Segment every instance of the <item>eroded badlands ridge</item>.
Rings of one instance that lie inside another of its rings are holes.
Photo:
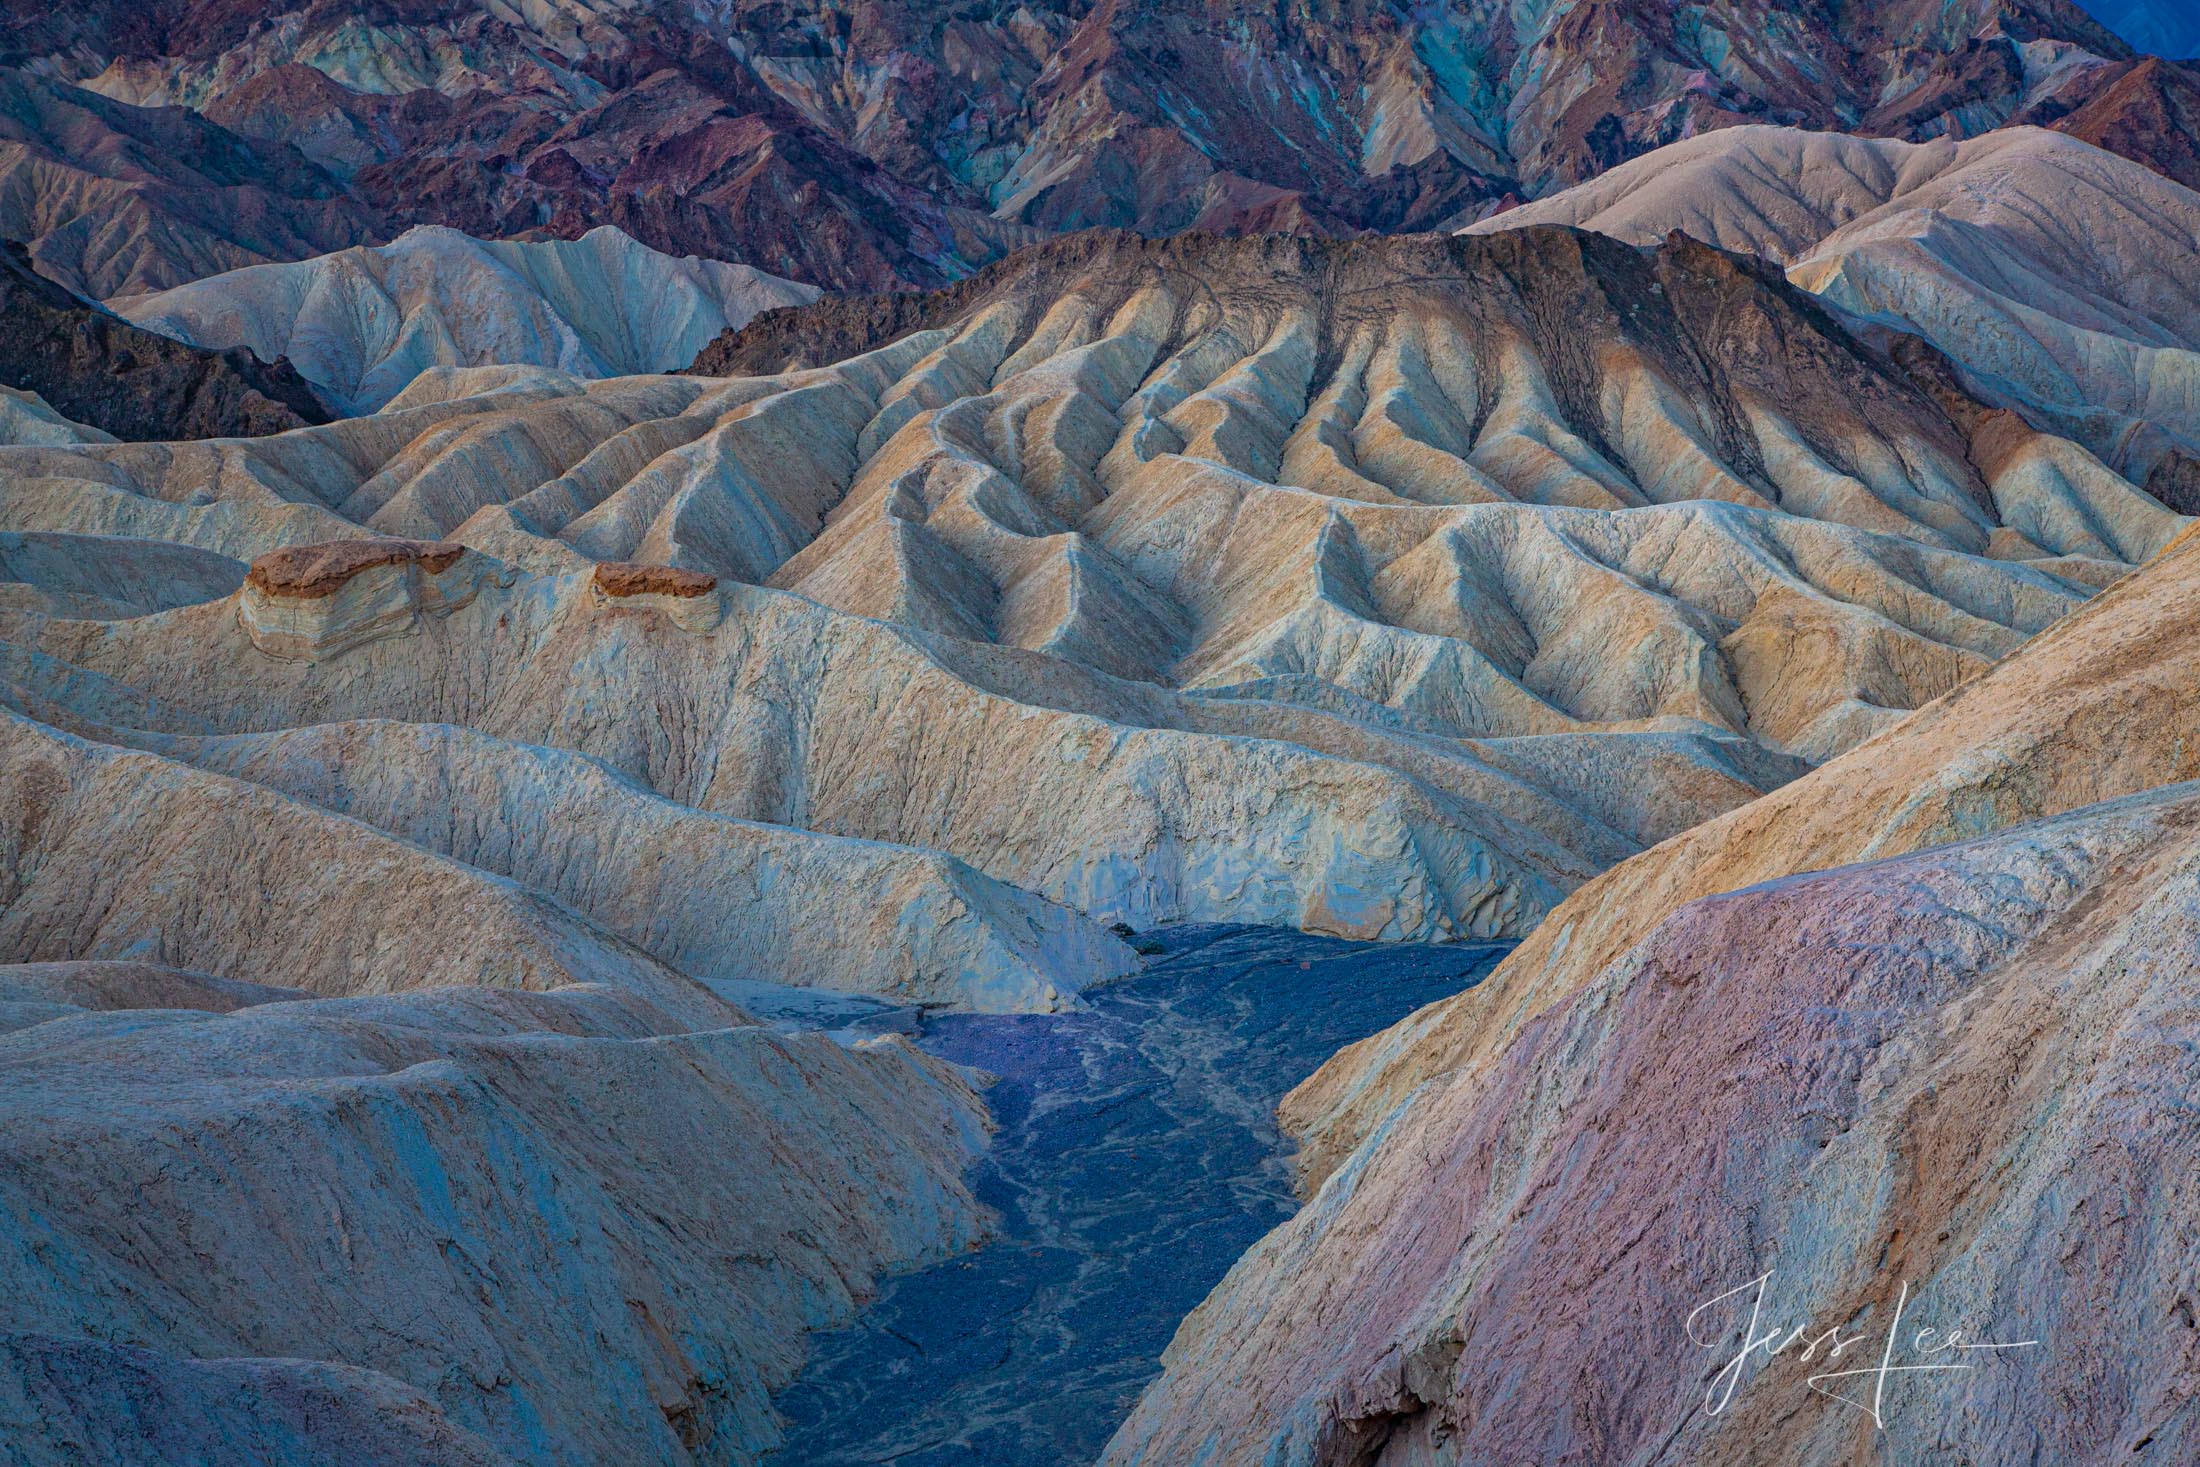
[[[2184,509],[2200,508],[2200,286],[2188,264],[2200,246],[2200,193],[2069,137],[2028,127],[1922,144],[1749,126],[1674,144],[1578,186],[1476,226],[1476,231],[1561,222],[1648,244],[1677,229],[1722,247],[1759,254],[1784,264],[1791,280],[1847,313],[1917,333],[1945,350],[1975,387],[2086,444],[2118,470]]]
[[[1807,778],[1616,868],[1564,905],[1481,986],[1342,1053],[1286,1103],[1322,1183],[1303,1212],[1247,1255],[1171,1343],[1167,1370],[1111,1446],[1108,1462],[1426,1464],[1502,1460],[1844,1461],[1872,1447],[1873,1417],[1805,1380],[1827,1366],[1753,1354],[1722,1412],[1717,1371],[1742,1348],[1735,1315],[1685,1332],[1694,1307],[1772,1270],[1771,1313],[1814,1334],[1836,1321],[1881,1347],[1904,1285],[1915,1328],[1961,1329],[1971,1341],[2039,1341],[1974,1370],[1903,1384],[1890,1399],[1884,1443],[1918,1462],[2184,1460],[2200,1448],[2190,1394],[2200,1356],[2189,1314],[2199,1132],[2183,1120],[2199,1075],[2190,995],[2200,790],[2191,740],[2200,634],[2200,541],[2188,535],[2152,564],[1990,672]]]
[[[333,596],[292,605],[248,585],[237,599],[137,621],[20,623],[38,694],[103,727],[201,736],[390,717],[588,754],[658,795],[706,812],[930,849],[1103,921],[1248,920],[1372,938],[1519,934],[1590,874],[1839,752],[2002,656],[2169,538],[2182,521],[2075,445],[1906,378],[1767,269],[1682,240],[1642,251],[1591,235],[1540,229],[1480,239],[1365,242],[1079,239],[1038,250],[953,291],[884,313],[859,300],[764,316],[717,354],[753,367],[807,362],[817,341],[854,356],[759,377],[571,380],[537,370],[428,373],[378,415],[248,444],[10,450],[0,525],[179,541],[237,559],[347,535],[403,536],[473,547],[459,562],[371,568]],[[610,596],[584,573],[602,561],[654,563],[718,578],[708,595]]]

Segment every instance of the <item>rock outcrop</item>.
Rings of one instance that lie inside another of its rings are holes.
[[[360,575],[385,567],[396,569],[413,568],[433,579],[454,568],[466,555],[465,545],[392,539],[357,539],[294,547],[260,556],[251,565],[245,583],[261,604],[326,600],[335,598]]]
[[[253,266],[110,304],[141,327],[205,348],[243,347],[264,359],[284,358],[336,408],[347,413],[376,411],[429,367],[542,366],[587,379],[684,368],[720,332],[745,324],[758,310],[807,303],[817,291],[743,266],[660,254],[605,225],[574,241],[481,241],[445,228],[416,228],[387,246],[349,250],[296,263]]]
[[[1287,1103],[1320,1184],[1302,1213],[1250,1252],[1171,1344],[1167,1370],[1111,1445],[1108,1462],[1426,1463],[1665,1456],[1700,1463],[1846,1460],[1873,1437],[1918,1462],[2035,1459],[2099,1464],[2200,1451],[2188,1402],[2196,1349],[2183,1317],[2192,1268],[2194,1129],[2174,1120],[2199,1076],[2190,990],[2200,773],[2189,739],[2200,646],[2200,540],[2192,536],[1988,673],[1807,778],[1617,867],[1566,903],[1482,985],[1341,1054]],[[1934,1363],[1917,1327],[2017,1347],[1879,1396],[1800,1350],[1831,1325],[1904,1366]],[[1761,1277],[1771,1338],[1747,1345],[1742,1329]]]
[[[102,441],[257,436],[328,421],[328,414],[307,382],[277,356],[272,365],[244,349],[206,350],[135,326],[38,275],[21,247],[8,242],[0,252],[0,392],[0,437],[11,443],[56,446]]]
[[[1474,226],[1476,232],[1560,222],[1647,244],[1676,229],[1724,247],[1762,254],[1785,265],[1790,279],[1856,318],[1892,322],[1933,342],[1956,363],[1973,391],[2020,409],[2038,425],[2079,440],[2109,464],[2183,511],[2200,508],[2200,284],[2186,264],[2200,248],[2200,194],[2075,139],[2031,128],[1921,145],[1785,129],[1738,128],[1672,145],[1583,185]]]
[[[446,615],[472,601],[488,568],[461,545],[402,540],[337,542],[275,552],[254,561],[238,600],[237,618],[255,649],[270,657],[303,662],[330,657],[370,641],[401,635],[415,627],[421,617]]]
[[[679,599],[695,599],[709,594],[717,585],[716,576],[664,566],[641,565],[627,562],[603,562],[596,566],[592,577],[595,588],[605,595],[617,598],[664,596]]]

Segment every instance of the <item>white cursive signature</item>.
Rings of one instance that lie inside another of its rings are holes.
[[[1902,1340],[1902,1321],[1909,1302],[1907,1281],[1902,1282],[1874,1364],[1810,1374],[1806,1382],[1811,1390],[1857,1408],[1871,1417],[1877,1430],[1886,1428],[1885,1399],[1888,1378],[1902,1374],[1965,1371],[1978,1368],[1972,1354],[2036,1347],[2038,1340],[1992,1343],[1967,1341],[1964,1331],[1924,1327],[1911,1331],[1907,1358],[1918,1363],[1896,1363]],[[1868,1330],[1845,1334],[1838,1324],[1813,1334],[1808,1323],[1787,1329],[1764,1325],[1766,1294],[1776,1271],[1769,1272],[1705,1301],[1689,1314],[1684,1326],[1692,1343],[1703,1349],[1719,1348],[1728,1334],[1706,1339],[1698,1332],[1699,1319],[1715,1307],[1749,1295],[1748,1315],[1741,1332],[1741,1346],[1713,1378],[1704,1398],[1708,1414],[1717,1415],[1729,1407],[1754,1355],[1772,1361],[1801,1345],[1798,1363],[1839,1363],[1850,1350],[1867,1342]],[[1847,1394],[1832,1383],[1869,1380],[1869,1394]]]

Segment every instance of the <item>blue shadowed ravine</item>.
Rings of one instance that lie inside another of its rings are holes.
[[[1293,1211],[1287,1150],[1274,1125],[1275,1102],[1337,1049],[1481,978],[1507,950],[1504,945],[1417,946],[1356,944],[1264,929],[1206,926],[1150,934],[1166,947],[1139,977],[1088,994],[1089,1012],[1052,1016],[931,1015],[919,1041],[927,1051],[1001,1077],[986,1093],[1001,1129],[973,1176],[980,1198],[1003,1215],[999,1238],[980,1252],[889,1282],[852,1328],[813,1337],[808,1370],[777,1402],[791,1425],[772,1466],[1053,1467],[1092,1461],[1147,1381],[1175,1328],[1246,1248]]]

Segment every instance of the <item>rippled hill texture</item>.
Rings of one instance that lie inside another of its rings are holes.
[[[1781,124],[1914,140],[1975,134],[2016,121],[2049,125],[2200,183],[2200,83],[2188,68],[2147,58],[2069,0],[1897,0],[1834,6],[1789,0],[1570,0],[1407,7],[1345,0],[1281,7],[1230,0],[1045,0],[1017,6],[676,0],[421,0],[371,7],[339,0],[95,0],[64,7],[18,0],[0,11],[0,234],[24,240],[54,279],[102,298],[169,288],[217,271],[387,240],[419,223],[497,239],[537,230],[568,238],[609,223],[660,252],[731,260],[827,288],[939,285],[1044,233],[1096,227],[1348,233],[1441,229],[1584,180],[1654,147],[1741,123]]]
[[[0,73],[0,207],[84,341],[145,336],[86,296],[203,343],[157,358],[318,385],[349,416],[118,440],[27,394],[1,404],[0,829],[0,1440],[30,1467],[89,1462],[746,1465],[833,1434],[818,1392],[964,1317],[966,1278],[992,1303],[922,1375],[934,1431],[875,1391],[828,1451],[1010,1439],[1043,1459],[1038,1393],[1112,1462],[1411,1467],[1510,1461],[1846,1462],[1885,1426],[1766,1363],[1709,1413],[1693,1305],[1769,1270],[1784,1312],[1876,1326],[1902,1288],[1978,1339],[2051,1342],[1948,1383],[1902,1460],[2181,1463],[2194,1458],[2191,925],[2196,589],[2192,296],[2200,212],[2173,177],[2052,129],[1955,140],[2061,83],[2171,85],[2059,0],[1839,11],[1561,4],[1470,59],[1428,13],[1111,6],[1002,15],[621,5],[201,6],[157,3],[6,12],[29,69]],[[1666,146],[1457,235],[1079,232],[982,260],[1072,222],[1293,224],[1307,197],[1432,222],[1497,186],[1580,177]],[[661,248],[750,247],[796,219],[810,279],[960,279],[932,291],[832,294]],[[808,1337],[853,1325],[892,1275],[905,1335],[839,1348],[800,1386]],[[1222,1268],[1282,1206],[1266,1101],[1283,1100],[1308,1205]],[[1170,1256],[1167,1292],[1125,1302],[1112,1225]],[[508,237],[489,242],[437,228],[378,245],[398,194]],[[1518,943],[1477,988],[1490,947],[1377,959],[1299,934],[1393,944]],[[1859,121],[1868,94],[1876,139],[1724,125],[1746,116]],[[1102,1267],[1016,1268],[1015,1252],[1068,1238]],[[1156,1305],[1214,1289],[1155,1363]],[[1308,1072],[1319,1047],[1441,998]],[[1081,1341],[1084,1300],[1137,1330]],[[1172,1176],[1229,1194],[1169,1214]],[[1083,1228],[1078,1176],[1113,1188]]]
[[[1284,1102],[1284,1115],[1307,1139],[1308,1205],[1251,1251],[1176,1335],[1166,1367],[1102,1460],[1122,1463],[1450,1463],[1529,1460],[1835,1463],[1889,1450],[1909,1461],[2185,1462],[2200,1450],[2192,1305],[2196,1163],[2193,884],[2199,792],[2192,742],[2200,541],[2188,534],[2124,582],[1983,676],[1802,780],[1617,867],[1562,906],[1482,984],[1342,1053]],[[1948,1336],[2013,1347],[1935,1374],[1827,1380],[1827,1353],[1801,1354],[1833,1324],[1898,1366],[1949,1365]]]
[[[379,414],[253,443],[11,450],[0,524],[71,537],[124,580],[149,545],[184,546],[244,583],[227,599],[148,618],[22,621],[27,687],[82,720],[180,738],[326,739],[364,718],[421,726],[354,728],[343,771],[400,759],[568,795],[540,745],[590,757],[680,808],[942,853],[956,881],[1005,881],[1099,922],[1252,921],[1365,938],[1520,935],[1595,872],[1830,758],[1980,671],[2169,540],[2183,520],[2073,443],[1911,379],[1762,265],[1682,240],[1648,249],[1546,228],[1475,239],[1366,242],[1083,239],[1048,248],[909,308],[938,321],[874,346],[856,339],[877,314],[859,300],[764,316],[722,353],[787,359],[769,374],[551,381],[538,369],[429,372]],[[314,556],[294,548],[367,536],[402,539]],[[811,338],[853,355],[802,366]],[[1044,1000],[1048,984],[1016,976],[1017,1002]]]

